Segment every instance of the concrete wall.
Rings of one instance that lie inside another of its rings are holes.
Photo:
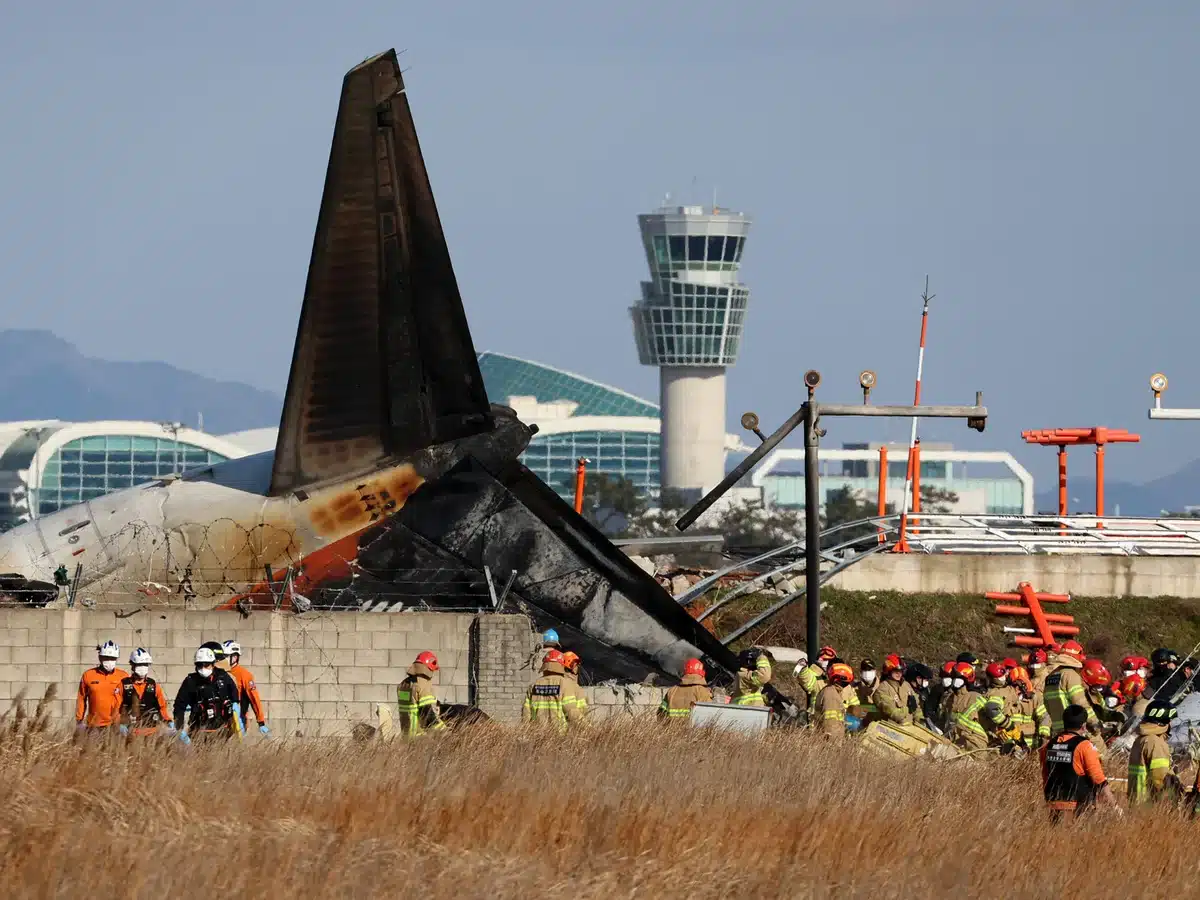
[[[912,554],[878,554],[851,567],[830,581],[831,586],[858,591],[894,590],[909,593],[950,593],[981,594],[987,591],[1012,590],[1020,581],[1029,581],[1038,590],[1084,596],[1139,597],[1169,596],[1200,599],[1200,557],[1029,555]]]

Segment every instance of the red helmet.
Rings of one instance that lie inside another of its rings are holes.
[[[956,665],[956,661],[951,660],[944,663],[942,669],[943,674],[949,676],[953,675]]]
[[[1033,693],[1033,687],[1027,670],[1023,667],[1018,665],[1009,670],[1009,682],[1020,687],[1024,693],[1029,694]]]
[[[1145,680],[1141,675],[1134,674],[1123,679],[1119,685],[1120,693],[1127,703],[1141,697],[1145,689]]]
[[[1035,649],[1029,652],[1027,661],[1029,665],[1038,665],[1045,666],[1048,661],[1048,653],[1043,649]]]
[[[1143,656],[1136,657],[1137,669],[1145,669],[1149,672],[1152,668],[1151,660]]]
[[[684,676],[693,675],[697,675],[701,677],[705,676],[705,669],[701,660],[695,658],[691,658],[685,661],[683,672]]]
[[[437,672],[439,667],[437,658],[434,653],[427,651],[422,651],[416,658],[414,663],[422,665],[428,668],[431,672]]]
[[[570,671],[577,667],[581,660],[579,656],[572,651],[566,651],[563,655],[563,662],[564,668]]]
[[[955,674],[962,678],[968,683],[973,683],[975,679],[975,668],[968,663],[962,662],[956,662],[954,668]]]
[[[897,654],[891,654],[886,656],[883,665],[884,678],[892,672],[899,671],[903,672],[905,668],[900,656]]]
[[[1078,642],[1074,640],[1068,640],[1061,645],[1059,653],[1070,656],[1078,660],[1083,661],[1086,657],[1083,646]]]
[[[828,679],[831,683],[844,686],[852,683],[854,679],[854,674],[852,668],[848,665],[844,663],[835,663],[830,666],[828,673]]]
[[[831,660],[837,657],[837,652],[832,646],[823,646],[818,653],[817,660]]]
[[[1101,660],[1093,658],[1084,661],[1081,673],[1082,680],[1089,686],[1096,688],[1108,685],[1111,681],[1111,675]]]
[[[1128,655],[1119,661],[1119,668],[1122,673],[1133,673],[1137,670],[1139,662],[1139,658],[1133,655]]]
[[[999,681],[1005,680],[1009,672],[1009,668],[1005,662],[995,661],[988,664],[986,668],[986,672],[989,678]]]
[[[564,665],[564,657],[562,652],[557,649],[550,649],[546,654],[543,660],[543,665],[554,663],[561,665]]]
[[[1018,667],[1019,663],[1015,659],[1011,658],[1006,658],[1002,661],[1007,669],[1011,670]]]

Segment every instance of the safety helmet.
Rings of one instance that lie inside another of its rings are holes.
[[[216,654],[210,647],[202,646],[196,650],[194,657],[194,664],[199,665],[212,664],[216,662]]]
[[[1147,676],[1152,670],[1152,664],[1149,658],[1139,656],[1136,658],[1137,664],[1138,674],[1142,674],[1141,670],[1145,670]]]
[[[581,660],[579,656],[572,651],[563,652],[563,662],[564,668],[570,671],[577,667]]]
[[[837,651],[832,646],[824,646],[820,648],[817,658],[819,660],[831,660],[837,658]]]
[[[1175,705],[1166,701],[1154,700],[1149,703],[1143,716],[1144,721],[1154,724],[1158,724],[1167,725],[1177,717],[1177,711]]]
[[[969,684],[973,683],[975,679],[975,668],[968,662],[960,661],[955,664],[954,670],[956,675],[960,677]]]
[[[1120,693],[1126,702],[1130,702],[1143,694],[1146,685],[1143,677],[1137,674],[1133,674],[1125,678],[1120,682],[1119,687]]]
[[[870,658],[865,658],[860,661],[859,671],[873,671],[877,669],[875,663]],[[887,662],[885,658],[885,662],[884,666],[886,672],[887,669]]]
[[[1128,655],[1120,660],[1119,667],[1123,675],[1131,674],[1137,671],[1138,665],[1138,657],[1132,655]]]
[[[684,676],[696,676],[705,677],[706,672],[703,664],[701,660],[696,658],[691,658],[685,661],[683,672]]]
[[[129,662],[131,666],[146,665],[150,665],[153,661],[150,652],[143,648],[139,647],[132,652],[129,658]]]
[[[981,660],[972,652],[968,651],[964,651],[956,657],[956,661],[967,663],[972,666],[977,666]]]
[[[224,646],[221,642],[215,641],[208,641],[200,645],[213,651],[215,660],[221,660],[225,658],[225,651]]]
[[[905,679],[911,682],[918,681],[932,681],[934,673],[925,665],[919,662],[909,662],[904,669],[904,675]]]
[[[423,651],[415,658],[415,664],[419,664],[424,666],[432,672],[437,672],[439,667],[436,655],[430,651]]]
[[[883,671],[885,677],[896,671],[903,673],[905,667],[901,658],[898,654],[890,654],[884,658]]]
[[[761,649],[756,647],[750,647],[741,651],[738,658],[739,666],[744,669],[751,670],[757,667],[760,658],[764,655]]]
[[[1016,685],[1026,694],[1032,693],[1033,687],[1028,671],[1025,667],[1018,665],[1009,670],[1009,679],[1010,683]]]
[[[242,649],[240,643],[234,640],[228,640],[223,643],[223,650],[226,656],[241,655],[242,653]]]
[[[1163,667],[1171,663],[1178,663],[1179,657],[1175,651],[1167,648],[1159,648],[1154,650],[1151,656],[1151,662],[1156,667]]]
[[[1007,677],[1009,671],[1007,666],[1003,662],[997,661],[993,661],[986,666],[986,673],[990,679],[1001,681]]]
[[[1083,646],[1078,641],[1072,640],[1068,640],[1060,646],[1059,652],[1064,655],[1070,656],[1082,662],[1086,657]]]
[[[1031,666],[1045,666],[1048,661],[1048,655],[1045,650],[1040,648],[1029,651],[1028,658],[1028,664]]]
[[[958,662],[952,660],[944,663],[941,670],[944,675],[951,675],[954,673],[957,663]]]
[[[99,658],[116,659],[120,658],[120,649],[118,644],[114,641],[108,640],[97,647]]]
[[[554,663],[560,665],[564,664],[564,657],[562,652],[557,649],[550,649],[545,655],[543,659],[543,665]]]
[[[1101,660],[1093,658],[1084,661],[1081,672],[1082,679],[1088,686],[1096,688],[1108,685],[1111,681],[1111,675]]]
[[[545,631],[542,636],[542,643],[545,645],[559,645],[559,637],[557,631],[552,628]]]
[[[844,686],[851,684],[854,678],[854,674],[852,669],[849,665],[839,662],[830,665],[828,672],[828,678],[831,683]]]

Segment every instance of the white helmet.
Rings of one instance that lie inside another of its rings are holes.
[[[150,652],[140,647],[131,653],[129,660],[130,666],[149,665],[153,662]]]
[[[223,648],[226,656],[238,655],[242,655],[242,649],[239,642],[233,640],[228,640],[223,643]]]
[[[214,664],[216,660],[216,655],[212,649],[207,647],[199,647],[195,653],[194,658],[194,663],[198,665],[205,664]]]
[[[118,659],[120,656],[120,649],[118,644],[110,640],[105,642],[97,648],[98,652],[100,658]]]

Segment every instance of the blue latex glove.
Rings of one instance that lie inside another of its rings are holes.
[[[263,723],[258,725],[260,733],[265,736],[270,736],[270,730],[266,724]]]
[[[168,731],[172,733],[176,731],[176,727],[173,721],[167,723],[167,727]]]
[[[186,731],[178,731],[179,740],[186,745],[190,745],[192,743],[190,737]]]
[[[119,726],[119,733],[123,736],[128,736],[130,732],[128,727],[123,724]]]
[[[852,732],[859,730],[862,726],[861,719],[853,715],[847,714],[845,717],[845,725],[847,731]]]

